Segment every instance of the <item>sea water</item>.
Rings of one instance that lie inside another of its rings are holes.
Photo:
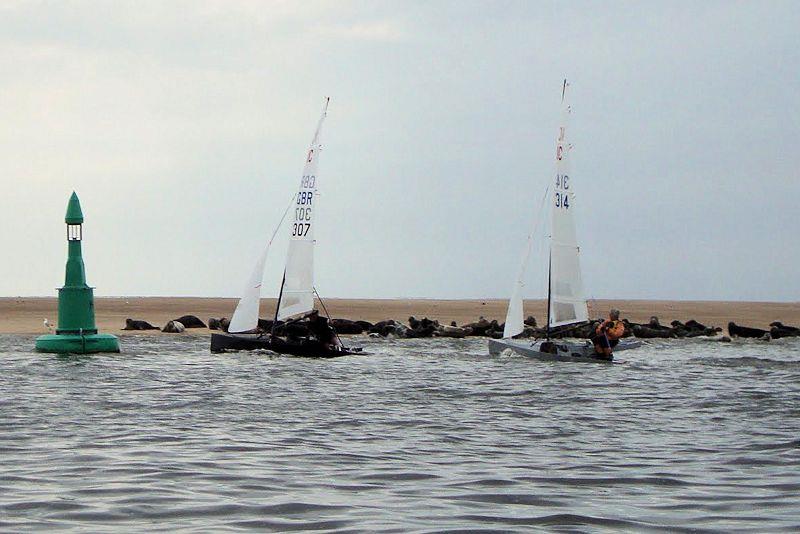
[[[627,364],[544,363],[509,354],[488,357],[486,339],[377,340],[353,338],[374,354],[319,361],[248,353],[213,355],[205,337],[156,335],[122,337],[122,354],[65,357],[33,353],[34,337],[0,335],[0,531],[82,530],[219,531],[233,530],[434,531],[473,529],[512,531],[549,530],[788,531],[800,529],[800,339],[723,343],[703,339],[657,342],[618,355]]]

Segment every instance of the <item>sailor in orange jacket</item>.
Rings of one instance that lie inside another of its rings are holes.
[[[619,340],[624,334],[625,326],[619,319],[619,311],[615,309],[611,309],[609,313],[609,318],[598,325],[592,338],[596,353],[606,359],[612,359],[612,349],[618,344]]]

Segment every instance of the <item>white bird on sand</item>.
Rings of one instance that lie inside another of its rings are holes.
[[[48,319],[46,318],[45,317],[43,323],[45,328],[50,332],[52,333],[53,331],[53,325],[49,323]]]

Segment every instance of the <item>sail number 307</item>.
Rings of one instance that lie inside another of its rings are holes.
[[[311,223],[294,223],[292,231],[292,237],[303,237],[307,235],[311,227]]]

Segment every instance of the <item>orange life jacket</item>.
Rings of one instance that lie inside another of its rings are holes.
[[[596,332],[598,335],[602,335],[606,326],[605,334],[609,340],[615,340],[620,338],[624,335],[624,331],[625,327],[622,321],[614,321],[607,319],[597,327]]]

